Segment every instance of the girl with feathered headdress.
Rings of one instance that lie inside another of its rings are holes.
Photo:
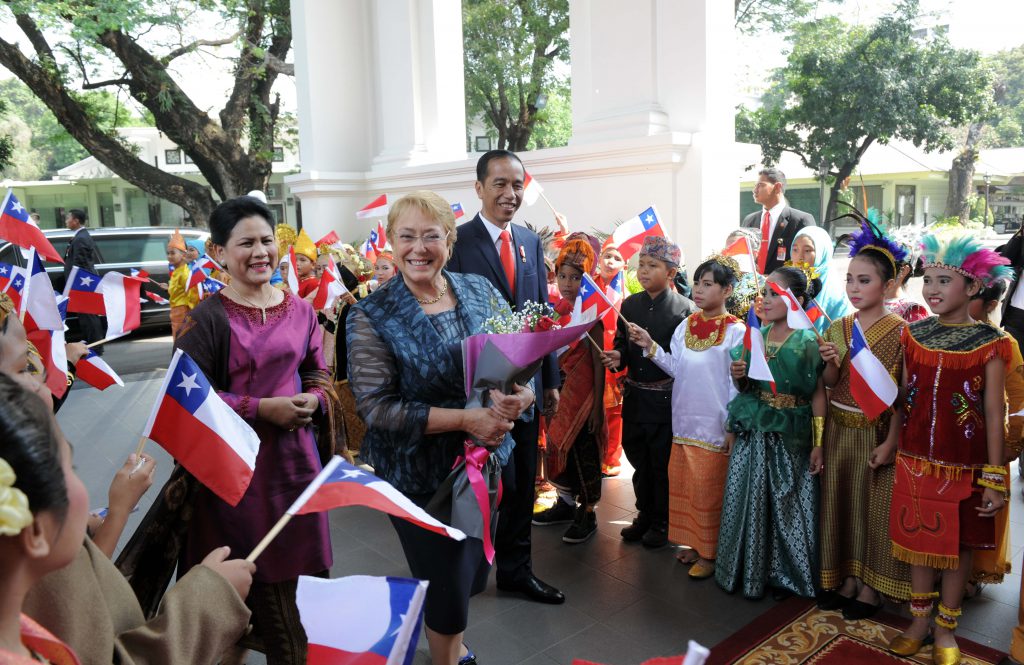
[[[892,556],[887,520],[878,518],[890,513],[894,469],[890,462],[879,458],[880,451],[892,451],[900,430],[892,421],[892,409],[880,413],[860,405],[852,385],[854,373],[850,353],[855,326],[859,326],[870,351],[897,381],[902,373],[902,336],[906,321],[885,308],[885,294],[894,285],[900,263],[906,259],[906,251],[868,219],[861,219],[861,230],[852,234],[849,244],[851,259],[845,281],[846,295],[856,311],[833,322],[824,335],[825,342],[819,349],[826,364],[822,379],[830,390],[823,444],[824,466],[821,479],[820,548],[819,554],[822,594],[817,602],[822,609],[841,610],[847,620],[864,619],[876,613],[883,605],[883,595],[903,602],[910,598],[910,567]]]
[[[1008,479],[1004,462],[1005,372],[1012,355],[1009,337],[989,323],[973,321],[968,312],[970,298],[983,287],[1010,276],[1008,261],[967,234],[944,239],[927,234],[920,242],[925,266],[923,295],[935,316],[908,325],[904,336],[903,427],[896,455],[890,530],[895,557],[912,565],[911,625],[889,645],[890,651],[906,657],[917,652],[928,637],[936,595],[939,600],[934,623],[933,659],[937,663],[960,663],[954,632],[958,624],[963,593],[975,551],[995,548],[995,515],[1005,507]],[[933,592],[936,572],[941,573],[941,591]]]

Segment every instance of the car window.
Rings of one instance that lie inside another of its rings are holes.
[[[136,265],[143,261],[146,253],[148,236],[144,235],[121,235],[116,236],[94,236],[94,240],[103,263],[127,264]]]
[[[0,249],[0,262],[15,265],[20,265],[17,256],[17,247],[11,243]]]
[[[62,257],[64,256],[70,242],[71,236],[67,237],[48,237],[49,240],[58,254]]]

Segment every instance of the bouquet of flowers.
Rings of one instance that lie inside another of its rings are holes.
[[[514,385],[527,386],[539,370],[546,356],[576,341],[589,331],[595,322],[562,328],[555,323],[550,305],[528,302],[518,312],[492,317],[483,323],[483,331],[462,341],[462,351],[467,399],[466,408],[488,407],[491,388],[511,395]],[[501,495],[500,464],[483,443],[468,435],[464,445],[464,452],[427,507],[429,512],[471,536],[481,539],[489,562],[493,562],[493,518]]]

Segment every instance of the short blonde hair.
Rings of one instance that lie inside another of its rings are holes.
[[[396,201],[390,208],[387,219],[386,235],[393,246],[395,245],[394,229],[398,219],[408,208],[416,208],[443,227],[447,235],[447,246],[449,251],[454,244],[457,235],[455,218],[449,202],[435,192],[428,190],[417,190],[406,195]]]

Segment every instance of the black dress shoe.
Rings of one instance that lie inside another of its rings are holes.
[[[561,604],[565,602],[565,595],[555,588],[543,582],[531,573],[529,576],[514,582],[497,582],[497,588],[501,591],[522,593],[532,600],[543,603],[552,604]]]
[[[818,609],[829,611],[833,611],[842,610],[848,606],[854,599],[843,595],[838,592],[834,591],[825,591],[819,594],[816,602]]]
[[[844,619],[849,621],[869,618],[875,615],[884,605],[884,601],[880,600],[876,606],[856,599],[853,599],[843,608],[842,613]]]
[[[773,600],[778,601],[782,601],[787,599],[795,595],[790,590],[782,588],[772,588],[772,596]]]

